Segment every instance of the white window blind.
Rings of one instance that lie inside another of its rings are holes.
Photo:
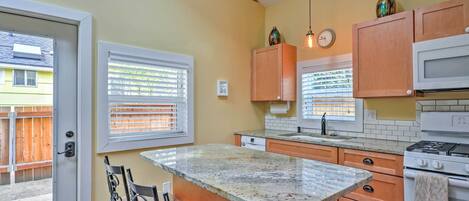
[[[305,119],[320,119],[325,112],[328,120],[355,121],[355,100],[353,97],[353,93],[352,68],[346,68],[344,69],[331,70],[306,73],[302,74],[302,83],[303,117]]]
[[[363,100],[353,98],[353,85],[352,54],[341,55],[306,61],[298,62],[298,81],[297,85],[299,89],[297,106],[298,110],[298,118],[299,126],[307,128],[317,129],[321,129],[321,117],[326,112],[327,130],[361,132],[363,132]]]
[[[110,115],[110,131],[114,139],[126,134],[137,135],[144,135],[147,133],[154,135],[158,133],[166,135],[171,134],[183,134],[186,129],[187,115],[187,69],[179,68],[176,64],[148,61],[141,59],[138,61],[111,53],[108,66],[108,96]]]
[[[99,119],[106,124],[99,130],[106,134],[100,137],[98,151],[104,152],[109,151],[180,144],[193,142],[193,112],[192,73],[193,61],[192,57],[188,56],[133,47],[101,42],[99,52],[100,64],[103,68],[100,77],[102,82],[100,97],[101,115]]]

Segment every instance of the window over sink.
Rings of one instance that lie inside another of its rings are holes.
[[[363,132],[363,100],[353,98],[353,82],[352,59],[351,54],[343,55],[312,60],[300,62],[298,64],[298,113],[299,125],[306,128],[321,129],[321,117],[326,113],[327,125],[327,129],[330,130],[342,131]]]
[[[193,57],[174,53],[164,52],[104,42],[99,42],[98,99],[98,130],[99,134],[98,143],[98,152],[105,152],[192,143],[194,142],[193,125]]]

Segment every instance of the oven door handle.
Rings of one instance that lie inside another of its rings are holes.
[[[469,189],[469,182],[468,180],[464,180],[455,178],[448,177],[448,185],[457,187]],[[413,171],[405,171],[404,175],[406,178],[413,179],[417,176],[417,173]]]

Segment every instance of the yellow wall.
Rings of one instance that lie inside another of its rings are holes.
[[[263,105],[253,105],[250,101],[250,62],[252,49],[263,46],[264,34],[264,8],[251,0],[98,0],[43,0],[43,1],[89,12],[94,16],[94,41],[103,40],[131,45],[192,55],[195,59],[195,129],[196,143],[233,143],[232,133],[238,130],[263,128],[263,118],[264,112]],[[138,155],[142,150],[109,154],[112,163],[123,164],[134,171],[136,180],[144,184],[157,184],[162,189],[161,182],[170,179],[169,175],[141,159]],[[94,160],[93,195],[95,201],[108,200],[103,167],[103,155],[96,155]],[[230,85],[229,98],[219,99],[216,95],[216,79],[227,79]],[[96,117],[96,102],[93,109]],[[96,56],[96,46],[93,54]]]
[[[304,37],[308,29],[308,0],[284,0],[279,3],[269,7],[266,9],[265,30],[267,36],[274,25],[278,27],[286,42],[298,46],[298,60],[308,60],[327,56],[343,54],[352,52],[352,25],[361,22],[376,18],[375,10],[376,0],[312,0],[312,30],[317,33],[326,28],[331,28],[336,31],[337,39],[335,45],[329,49],[307,49],[303,47]],[[394,119],[411,120],[415,119],[415,102],[416,98],[384,98],[380,99],[369,99],[365,101],[365,108],[377,110],[378,119]],[[419,7],[429,5],[444,1],[442,0],[398,0],[399,6],[399,10],[410,10]],[[424,98],[469,98],[469,93],[448,93],[440,94],[426,94]]]

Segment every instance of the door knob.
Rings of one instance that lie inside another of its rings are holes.
[[[72,131],[68,131],[65,133],[66,137],[70,138],[74,136],[74,132]]]
[[[65,157],[74,157],[75,155],[75,142],[71,141],[65,143],[65,150],[63,152],[59,152],[57,153],[58,155],[65,154]]]

